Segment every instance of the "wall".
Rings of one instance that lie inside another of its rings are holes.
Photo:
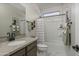
[[[45,34],[44,27],[45,29],[44,24],[44,19],[42,18],[38,19],[36,21],[36,36],[39,38],[38,43],[44,43],[45,39],[44,34],[45,36],[44,32]]]
[[[75,8],[75,4],[73,4],[69,7],[71,7],[71,18],[72,22],[71,29],[71,38],[72,42],[71,42],[73,46],[75,43],[75,16],[74,12]]]
[[[26,4],[22,4],[26,9],[26,21],[31,21],[31,22],[38,19],[40,14],[40,11],[37,5],[32,3],[28,3],[30,4],[27,3]],[[29,32],[28,30],[28,26],[27,26],[26,27],[26,36],[35,36],[36,34],[35,33],[35,29]],[[27,22],[26,24],[27,25]]]
[[[22,4],[26,9],[26,18],[28,21],[32,21],[37,19],[39,17],[40,11],[37,5],[32,3],[25,3],[27,4]]]
[[[6,33],[10,31],[9,26],[11,25],[12,21],[12,17],[23,18],[25,16],[24,12],[21,11],[15,7],[7,3],[8,4],[0,4],[0,36],[6,36]]]
[[[74,4],[74,8],[75,6],[74,10],[75,22],[75,44],[78,44],[79,46],[79,15],[78,17],[79,13],[79,4]]]

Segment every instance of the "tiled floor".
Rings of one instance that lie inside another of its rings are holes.
[[[66,55],[65,47],[63,42],[60,38],[59,40],[53,40],[52,42],[48,43],[47,42],[48,48],[48,54],[51,55],[55,56]]]
[[[47,54],[45,55],[50,56],[73,56],[74,54],[71,47],[67,46],[65,46],[62,39],[58,39],[60,40],[53,40],[52,42],[48,43],[49,42],[46,43],[48,46]],[[39,56],[43,56],[43,53],[38,53]]]

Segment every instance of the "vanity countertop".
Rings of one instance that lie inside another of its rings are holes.
[[[36,38],[26,37],[23,38],[21,38],[14,41],[23,41],[21,40],[25,41],[23,40],[27,41],[22,44],[14,46],[10,46],[7,44],[11,42],[9,41],[7,41],[0,43],[0,56],[8,56],[17,51],[28,45],[37,40],[37,36]]]

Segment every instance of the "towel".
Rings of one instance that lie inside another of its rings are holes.
[[[70,26],[66,23],[65,22],[63,34],[64,36],[64,41],[65,45],[66,45],[70,46],[71,44],[71,38],[70,27],[69,29]]]

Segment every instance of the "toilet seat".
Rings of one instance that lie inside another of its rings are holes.
[[[49,47],[45,44],[37,44],[38,47]]]

